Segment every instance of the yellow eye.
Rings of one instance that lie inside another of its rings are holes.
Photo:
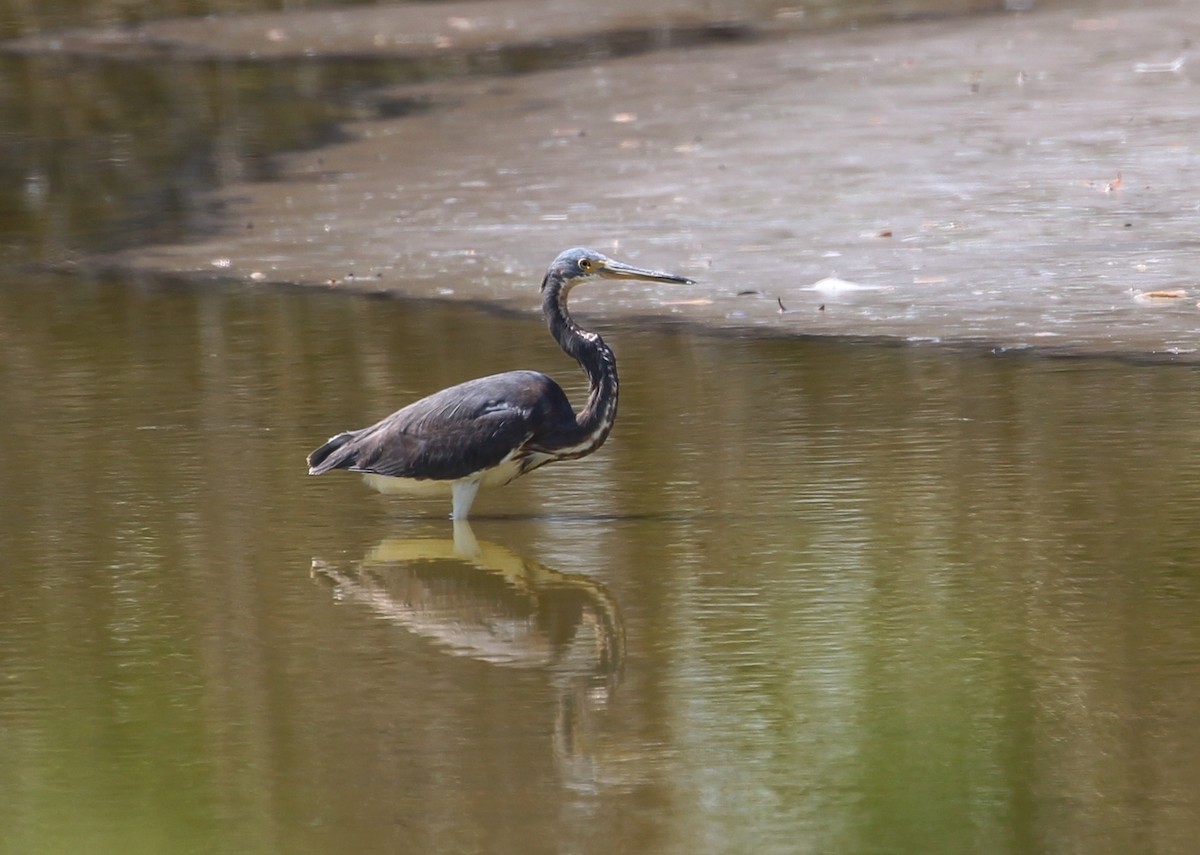
[[[578,265],[579,269],[583,272],[590,272],[593,266],[591,260],[586,258],[584,258],[579,260]]]

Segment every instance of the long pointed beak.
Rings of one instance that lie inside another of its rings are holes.
[[[638,267],[610,259],[606,259],[601,265],[600,270],[601,275],[607,278],[626,279],[684,284],[695,284],[693,279],[677,275]]]

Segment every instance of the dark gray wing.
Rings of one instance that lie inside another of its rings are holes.
[[[309,456],[310,474],[318,474],[335,469],[347,469],[394,477],[441,480],[458,479],[495,466],[530,439],[574,416],[565,394],[555,381],[540,372],[517,371],[471,380],[429,396],[402,409],[369,428],[339,434]]]

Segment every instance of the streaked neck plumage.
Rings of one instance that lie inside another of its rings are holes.
[[[581,457],[592,452],[604,443],[615,421],[618,401],[618,379],[615,356],[612,351],[597,333],[581,328],[572,319],[567,308],[567,296],[573,284],[563,279],[560,274],[552,271],[546,276],[542,286],[543,310],[550,332],[565,353],[574,358],[586,372],[589,382],[589,391],[586,405],[576,416],[576,430],[558,456],[565,459]]]

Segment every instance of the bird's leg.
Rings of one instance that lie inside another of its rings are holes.
[[[477,480],[473,481],[457,481],[452,484],[452,507],[451,520],[466,520],[481,483]]]
[[[469,522],[465,520],[454,520],[453,525],[453,542],[455,554],[468,559],[478,559],[481,555],[481,549]]]

